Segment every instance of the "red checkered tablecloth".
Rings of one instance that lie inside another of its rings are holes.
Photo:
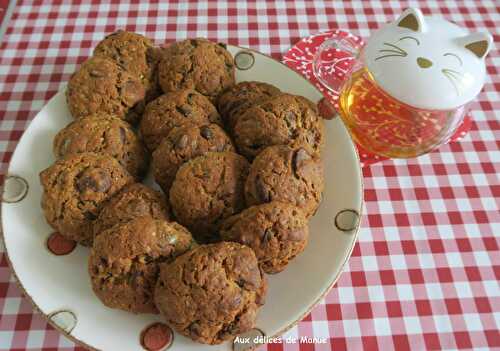
[[[331,291],[307,317],[285,335],[325,338],[326,344],[277,344],[265,346],[261,350],[348,350],[500,349],[500,252],[499,248],[500,222],[500,93],[500,2],[491,1],[418,1],[423,13],[441,15],[472,30],[486,30],[494,34],[495,46],[486,62],[489,75],[485,87],[473,107],[473,127],[463,141],[446,145],[431,154],[414,159],[385,161],[364,168],[365,202],[364,216],[358,242],[344,273]],[[365,37],[381,23],[391,21],[406,7],[418,4],[404,1],[288,1],[224,1],[196,2],[164,1],[159,4],[87,1],[63,1],[17,1],[11,18],[5,18],[7,29],[0,43],[0,175],[2,180],[18,139],[37,112],[59,89],[105,34],[121,28],[146,34],[158,43],[189,37],[202,37],[254,48],[277,58],[302,37],[332,28],[346,29]],[[22,295],[16,284],[0,247],[0,350],[75,350],[75,345],[49,326]]]

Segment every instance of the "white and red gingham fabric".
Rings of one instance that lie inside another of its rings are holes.
[[[197,2],[163,1],[159,4],[87,1],[60,1],[17,1],[0,42],[0,176],[2,180],[17,142],[30,121],[50,97],[54,95],[105,34],[121,28],[146,34],[158,43],[192,37],[202,37],[253,48],[277,58],[302,37],[337,27],[365,37],[381,23],[394,19],[405,7],[418,6],[427,14],[441,15],[471,30],[487,30],[493,34],[496,46],[486,61],[489,75],[484,89],[473,106],[471,131],[461,142],[448,144],[428,155],[408,160],[387,160],[364,168],[365,208],[359,239],[352,256],[337,284],[311,313],[284,336],[324,338],[325,344],[277,344],[262,346],[261,350],[359,350],[500,349],[500,208],[500,56],[500,4],[498,0],[482,1],[251,1],[223,1]],[[0,247],[0,350],[74,350],[78,348],[50,327],[22,295],[14,280]]]

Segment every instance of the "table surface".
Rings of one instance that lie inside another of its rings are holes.
[[[417,2],[425,14],[439,14],[471,30],[486,30],[493,34],[496,46],[486,60],[488,75],[484,90],[473,105],[471,131],[461,142],[449,144],[430,154],[410,160],[389,160],[364,168],[365,206],[359,240],[343,273],[336,285],[308,316],[285,335],[325,338],[325,344],[279,344],[263,346],[261,350],[322,350],[365,349],[369,350],[478,349],[500,349],[500,254],[499,250],[500,216],[500,122],[500,56],[500,2],[492,1],[423,1]],[[160,4],[137,4],[86,2],[17,1],[11,18],[5,18],[7,26],[0,48],[0,178],[4,177],[12,154],[21,135],[35,115],[56,92],[104,35],[120,28],[146,34],[159,44],[188,37],[203,37],[232,44],[250,47],[278,58],[300,38],[316,32],[334,28],[346,29],[365,37],[380,24],[392,20],[405,8],[417,4],[404,1],[314,1],[264,2],[214,1],[199,4],[171,1]],[[23,296],[16,284],[0,247],[0,350],[73,350],[78,348],[46,323]]]

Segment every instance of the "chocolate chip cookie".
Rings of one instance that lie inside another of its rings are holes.
[[[162,95],[147,105],[140,126],[140,131],[149,150],[154,151],[173,128],[190,124],[197,125],[203,125],[211,123],[222,125],[219,113],[209,100],[204,96],[193,90],[188,89]]]
[[[126,185],[133,183],[134,179],[120,164],[117,160],[107,155],[91,153],[69,154],[58,160],[51,166],[40,173],[40,180],[43,188],[42,207],[47,222],[62,235],[87,246],[91,244],[93,239],[92,228],[92,222],[96,219],[103,204]]]
[[[307,218],[311,217],[318,208],[324,186],[323,164],[320,158],[311,154],[305,149],[301,147],[295,148],[283,145],[267,147],[256,157],[251,166],[249,174],[245,184],[245,195],[248,206],[270,202],[275,200],[292,204],[302,209]]]
[[[246,157],[251,159],[268,146],[281,145],[302,146],[311,154],[319,155],[324,142],[324,129],[322,121],[314,104],[303,97],[287,94],[282,94],[273,97],[262,103],[249,108],[237,120],[234,127],[234,138],[238,151]]]
[[[168,204],[166,198],[158,191],[156,191],[140,183],[135,183],[125,187],[111,198],[102,208],[97,218],[93,224],[93,229],[94,235],[97,235],[105,230],[110,228],[118,223],[124,223],[139,217],[148,216],[155,219],[159,219],[168,220],[170,217]]]
[[[146,90],[146,95],[150,98],[158,95],[157,69],[157,65],[160,58],[160,49],[155,47],[151,40],[140,34],[121,30],[119,30],[107,36],[97,45],[93,52],[94,56],[110,58],[125,70],[139,78],[143,84]]]
[[[206,96],[212,101],[216,99],[219,93],[235,83],[235,67],[233,59],[231,55],[222,45],[214,43],[205,39],[190,39],[178,42],[172,44],[165,49],[158,69],[160,86],[164,92],[170,92],[188,88],[193,89]]]
[[[200,242],[207,242],[217,240],[217,232],[222,221],[226,218],[241,211],[244,207],[244,183],[248,173],[249,165],[245,158],[232,152],[211,152],[193,159],[181,166],[170,189],[170,202],[173,213],[179,222],[187,227]]]
[[[110,114],[135,124],[139,119],[144,107],[144,101],[146,90],[140,78],[128,72],[111,59],[100,57],[91,57],[81,65],[81,66],[71,77],[68,83],[66,94],[68,107],[71,113],[74,118],[81,118],[94,113]]]
[[[220,230],[222,240],[239,242],[252,248],[265,273],[277,273],[283,270],[291,260],[304,250],[307,244],[309,232],[306,218],[300,209],[293,205],[277,201],[272,202],[247,208],[242,212],[225,220]]]
[[[103,304],[111,308],[116,308],[135,313],[157,313],[154,301],[154,290],[159,271],[159,263],[169,261],[189,250],[194,243],[189,232],[179,224],[149,217],[140,217],[129,222],[118,224],[100,233],[95,239],[89,258],[88,268],[94,292]]]
[[[215,124],[203,125],[205,126],[187,125],[173,129],[153,153],[153,160],[152,162],[154,177],[165,193],[168,194],[171,185],[180,166],[187,161],[211,151],[216,152],[231,151],[235,151],[234,147],[230,139],[221,127]]]
[[[88,152],[102,153],[116,158],[125,169],[138,180],[142,179],[147,171],[149,158],[145,148],[142,142],[128,123],[120,119],[104,114],[93,114],[74,121],[61,130],[55,137],[53,143],[53,151],[55,156],[59,158],[69,154]]]
[[[275,86],[262,82],[250,81],[247,81],[236,84],[225,91],[219,96],[217,104],[220,113],[226,126],[232,131],[239,116],[252,106],[256,104],[261,103],[276,95],[280,94],[282,92]]]
[[[263,304],[266,290],[265,278],[260,271],[254,252],[250,248],[236,243],[222,242],[216,244],[206,245],[198,247],[177,258],[173,263],[160,265],[160,274],[155,291],[155,302],[160,312],[171,326],[181,334],[195,341],[208,344],[218,344],[254,327],[257,313],[259,306]]]

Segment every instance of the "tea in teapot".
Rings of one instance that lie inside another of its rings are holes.
[[[318,50],[313,65],[315,74],[326,87],[339,92],[339,113],[354,139],[365,149],[384,156],[404,158],[417,156],[430,151],[448,140],[461,122],[468,109],[468,105],[482,89],[486,73],[484,59],[492,45],[492,36],[486,33],[468,33],[456,25],[443,19],[434,17],[424,17],[419,9],[407,9],[395,22],[387,24],[372,35],[362,49],[347,38],[324,41]],[[331,65],[331,50],[339,50],[350,52],[355,58],[345,80],[341,80],[323,67],[327,62]]]

